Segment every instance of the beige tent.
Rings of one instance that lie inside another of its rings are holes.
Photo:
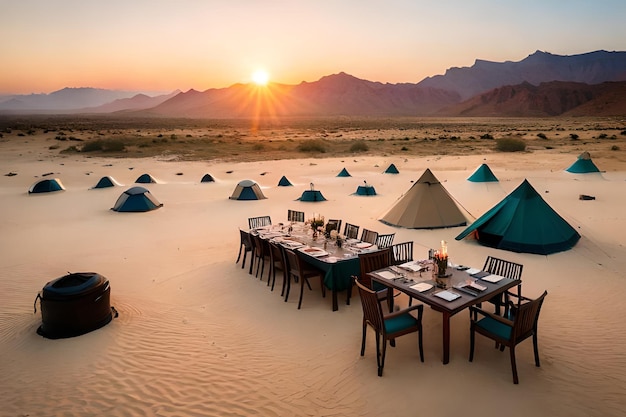
[[[395,204],[380,220],[390,225],[409,228],[424,229],[452,227],[467,225],[467,220],[451,196],[430,170],[426,169],[420,178]]]

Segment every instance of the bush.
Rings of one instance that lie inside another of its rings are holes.
[[[370,149],[369,148],[366,142],[361,140],[352,144],[350,148],[350,152],[366,152]]]
[[[301,143],[297,146],[297,150],[301,152],[314,153],[325,153],[326,149],[325,144],[321,140],[317,140],[313,139],[314,140],[307,140]]]
[[[487,133],[488,134],[484,134],[479,137],[482,139],[488,139],[492,140],[495,138],[492,135]]]
[[[502,138],[496,140],[496,150],[503,152],[513,152],[524,151],[526,147],[525,142],[519,139],[511,138]]]
[[[545,140],[547,139],[547,136],[543,133],[538,133],[537,136],[538,137]]]
[[[620,149],[619,146],[615,145],[614,144],[611,148],[612,151],[618,151]]]
[[[571,140],[577,140],[579,139],[579,135],[573,133],[569,133],[571,134],[569,135]]]
[[[82,146],[81,152],[93,152],[97,151],[108,152],[120,152],[125,151],[125,145],[122,141],[118,140],[102,140],[98,139],[98,140],[91,141]]]

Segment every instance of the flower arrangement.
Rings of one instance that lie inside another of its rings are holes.
[[[308,225],[309,225],[313,231],[313,237],[316,238],[319,232],[323,232],[324,230],[324,221],[325,223],[324,217],[319,215],[320,214],[314,214],[313,218],[309,219],[304,223]]]
[[[448,260],[447,245],[445,241],[441,241],[441,250],[435,252],[433,256],[435,263],[437,267],[437,277],[446,277],[446,272],[448,264]]]
[[[345,238],[345,236],[341,235],[336,229],[332,229],[329,234],[329,238],[336,241],[336,243],[337,247],[341,248],[342,247],[343,241]]]

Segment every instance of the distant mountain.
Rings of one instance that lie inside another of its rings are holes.
[[[0,98],[0,111],[5,112],[21,112],[25,113],[42,112],[54,112],[65,113],[69,111],[86,108],[97,107],[116,100],[133,97],[137,92],[122,91],[92,88],[88,87],[82,87],[80,88],[66,88],[47,94],[16,95]]]
[[[535,117],[566,116],[621,116],[626,115],[626,81],[618,82],[608,82],[592,85],[581,83],[553,81],[535,86],[527,82],[517,85],[500,87],[474,97],[464,102],[439,110],[438,115],[446,116],[487,117],[491,116],[504,117]]]
[[[106,113],[121,112],[148,109],[154,107],[179,94],[181,90],[177,90],[169,94],[151,97],[145,94],[137,94],[130,98],[126,98],[118,99],[108,103],[98,106],[79,109],[78,111],[82,113]]]
[[[568,56],[555,55],[545,52],[537,51],[519,62],[504,62],[500,63],[481,60],[477,60],[472,67],[454,68],[448,69],[445,74],[426,78],[417,84],[420,87],[428,87],[457,93],[464,100],[489,90],[507,85],[515,85],[527,82],[533,85],[538,85],[543,82],[558,81],[568,81],[589,84],[597,84],[608,81],[626,81],[626,52],[614,52],[600,51]]]

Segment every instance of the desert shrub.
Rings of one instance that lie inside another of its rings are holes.
[[[570,135],[569,135],[571,140],[577,140],[579,139],[579,135],[578,134],[570,133]]]
[[[265,149],[265,145],[262,143],[255,143],[252,148],[253,148],[254,151],[261,151]]]
[[[626,130],[622,131],[621,130],[620,135],[626,135]]]
[[[297,150],[301,152],[314,153],[326,153],[326,148],[324,142],[318,140],[312,139],[304,141],[297,146]]]
[[[98,139],[98,140],[91,141],[83,145],[80,152],[93,152],[97,151],[110,152],[121,152],[125,150],[125,144],[120,140],[102,140]]]
[[[84,152],[89,152],[102,151],[103,149],[103,141],[101,140],[94,140],[96,141],[92,141],[88,142],[82,146],[81,151]]]
[[[618,151],[620,149],[619,146],[615,145],[614,144],[611,148],[612,151]]]
[[[519,139],[511,138],[501,138],[496,140],[496,150],[503,152],[513,152],[524,151],[526,147],[525,142]]]
[[[77,153],[81,151],[76,147],[78,146],[73,145],[66,148],[66,149],[61,151],[61,153]]]
[[[490,134],[488,133],[486,134],[484,134],[479,137],[482,139],[489,139],[491,140],[495,138]]]
[[[54,145],[49,146],[49,150],[55,150],[59,148],[61,146],[57,144],[56,144]]]
[[[601,139],[605,139],[609,136],[605,133],[603,133],[599,135],[598,138]]]
[[[401,149],[401,151],[408,151],[409,149],[405,146],[404,145]]]
[[[361,140],[354,143],[350,146],[350,152],[366,152],[370,149],[369,148],[366,142]]]
[[[538,137],[545,140],[547,139],[547,136],[543,133],[538,133],[537,136]]]

